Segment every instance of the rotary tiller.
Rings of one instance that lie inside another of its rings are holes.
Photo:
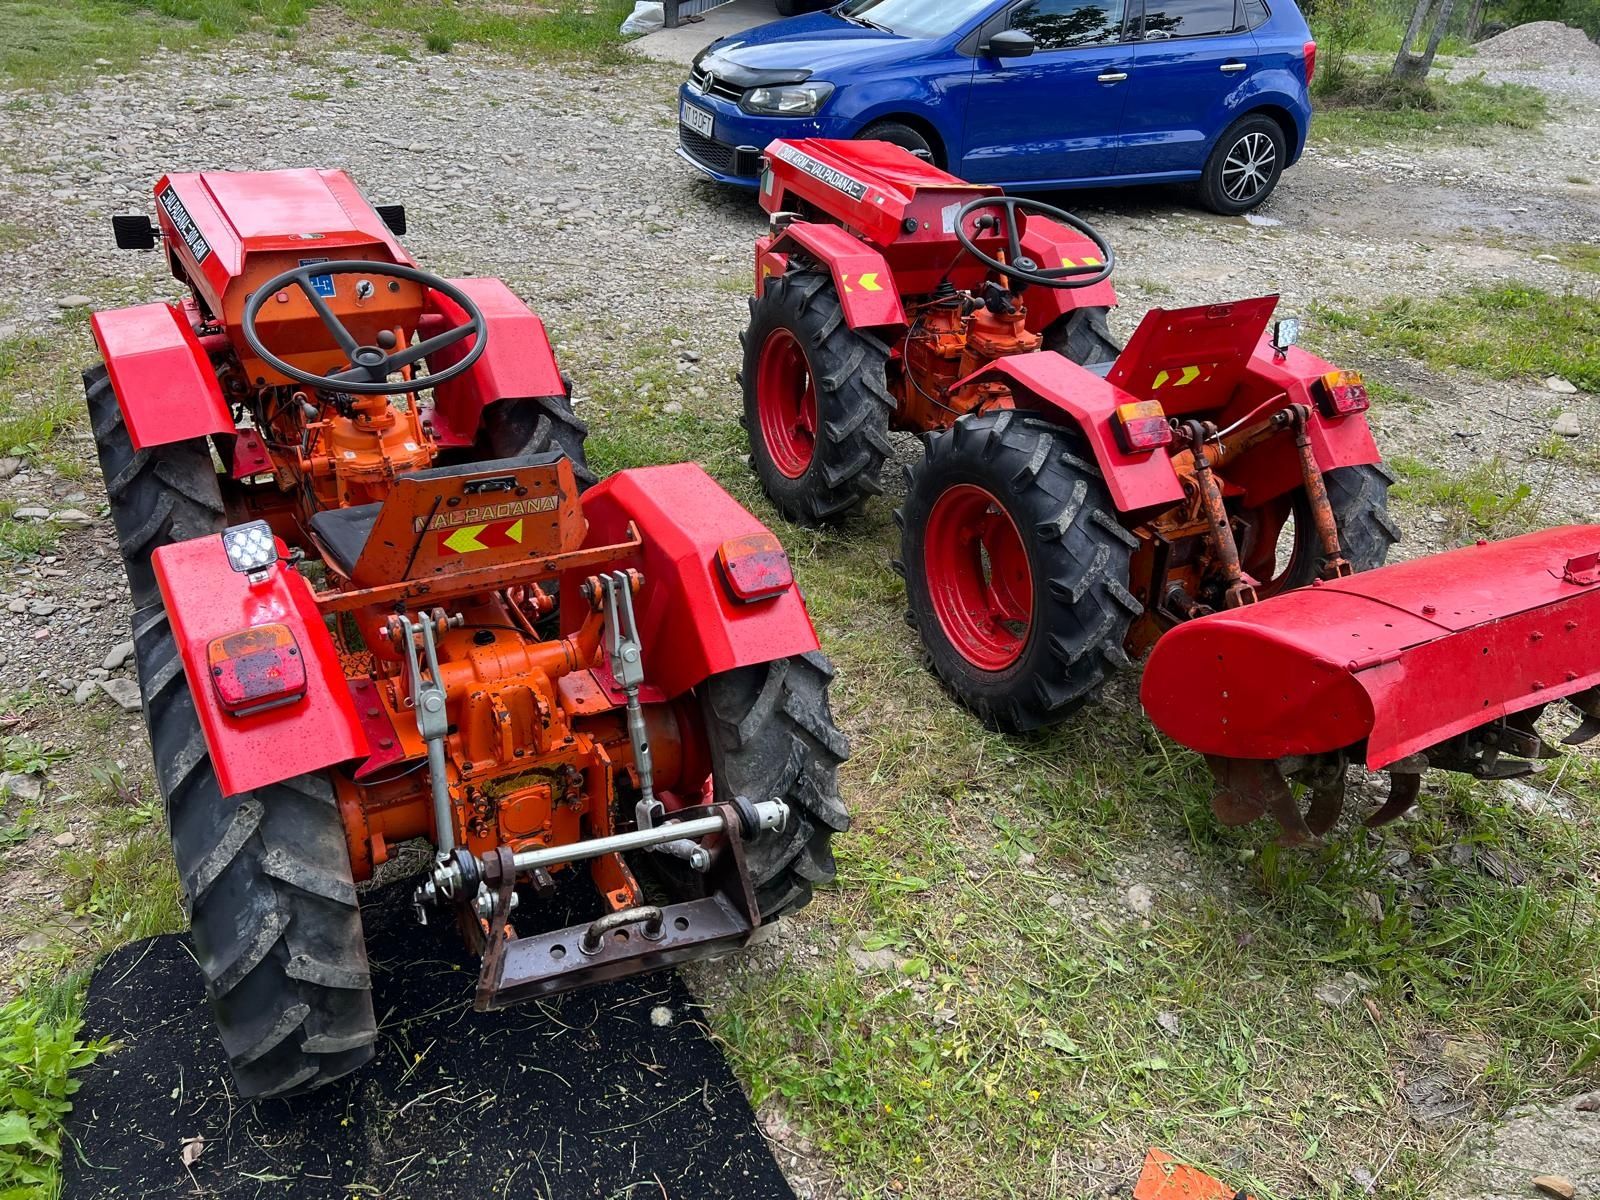
[[[1155,648],[1144,677],[1143,703],[1161,729],[1207,754],[1219,784],[1214,807],[1222,821],[1239,824],[1271,812],[1292,842],[1328,831],[1341,811],[1347,762],[1389,768],[1396,781],[1374,824],[1406,811],[1429,764],[1500,778],[1551,752],[1531,726],[1546,703],[1568,696],[1587,718],[1573,738],[1592,736],[1600,710],[1600,587],[1593,564],[1600,528],[1565,529],[1382,569],[1398,533],[1387,512],[1388,476],[1364,416],[1369,402],[1363,380],[1294,346],[1294,322],[1273,320],[1276,296],[1148,313],[1124,350],[1107,332],[1114,253],[1093,228],[1065,211],[957,179],[892,145],[813,140],[777,141],[766,149],[760,192],[772,229],[759,243],[742,381],[753,465],[767,493],[788,517],[809,525],[841,519],[878,492],[891,429],[919,433],[926,453],[907,473],[900,562],[911,613],[932,668],[959,699],[996,728],[1026,731],[1059,720],[1092,699],[1111,672]],[[1290,783],[1307,784],[1304,811]]]
[[[84,374],[94,431],[134,601],[136,655],[145,714],[198,961],[239,1092],[250,1097],[293,1095],[348,1073],[372,1056],[377,1033],[356,888],[408,838],[432,843],[431,864],[415,894],[419,915],[454,918],[482,959],[475,1004],[481,1010],[726,951],[806,900],[833,871],[829,838],[848,825],[835,774],[848,749],[828,710],[830,673],[778,541],[693,464],[624,471],[589,488],[578,423],[539,319],[498,279],[444,279],[420,271],[395,237],[404,215],[371,207],[342,171],[170,174],[154,189],[158,220],[117,218],[119,245],[162,249],[187,298],[95,314],[92,327],[106,362]],[[533,909],[581,863],[596,887],[593,920],[555,931],[528,931]]]

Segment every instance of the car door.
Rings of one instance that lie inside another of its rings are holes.
[[[1258,64],[1257,46],[1240,0],[1144,0],[1142,18],[1138,23],[1116,170],[1120,176],[1198,173],[1203,167],[1209,145],[1237,115],[1234,102]]]
[[[976,62],[966,108],[964,151],[957,173],[975,182],[1042,183],[1091,179],[1112,173],[1134,46],[1125,40],[1127,0],[1022,0],[986,23],[975,44]],[[988,37],[1003,29],[1023,30],[1035,40],[1035,53],[1023,58],[999,58],[985,52]]]

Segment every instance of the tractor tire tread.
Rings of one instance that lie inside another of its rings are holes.
[[[1074,310],[1059,317],[1044,330],[1042,349],[1058,353],[1081,366],[1086,366],[1115,361],[1123,349],[1111,334],[1109,327],[1109,307],[1092,306]]]
[[[598,480],[587,463],[586,446],[588,427],[573,411],[570,398],[563,394],[539,397],[500,399],[484,407],[474,450],[480,460],[515,458],[559,452],[571,461],[580,490],[585,490]]]

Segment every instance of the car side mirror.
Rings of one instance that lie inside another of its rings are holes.
[[[996,33],[989,38],[982,48],[984,54],[999,58],[1021,58],[1031,56],[1037,48],[1036,40],[1026,31],[1018,29],[1006,29]]]

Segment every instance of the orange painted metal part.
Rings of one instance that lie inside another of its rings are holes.
[[[1248,1193],[1231,1188],[1203,1171],[1180,1162],[1167,1152],[1152,1148],[1148,1153],[1133,1193],[1133,1200],[1252,1200]]]

